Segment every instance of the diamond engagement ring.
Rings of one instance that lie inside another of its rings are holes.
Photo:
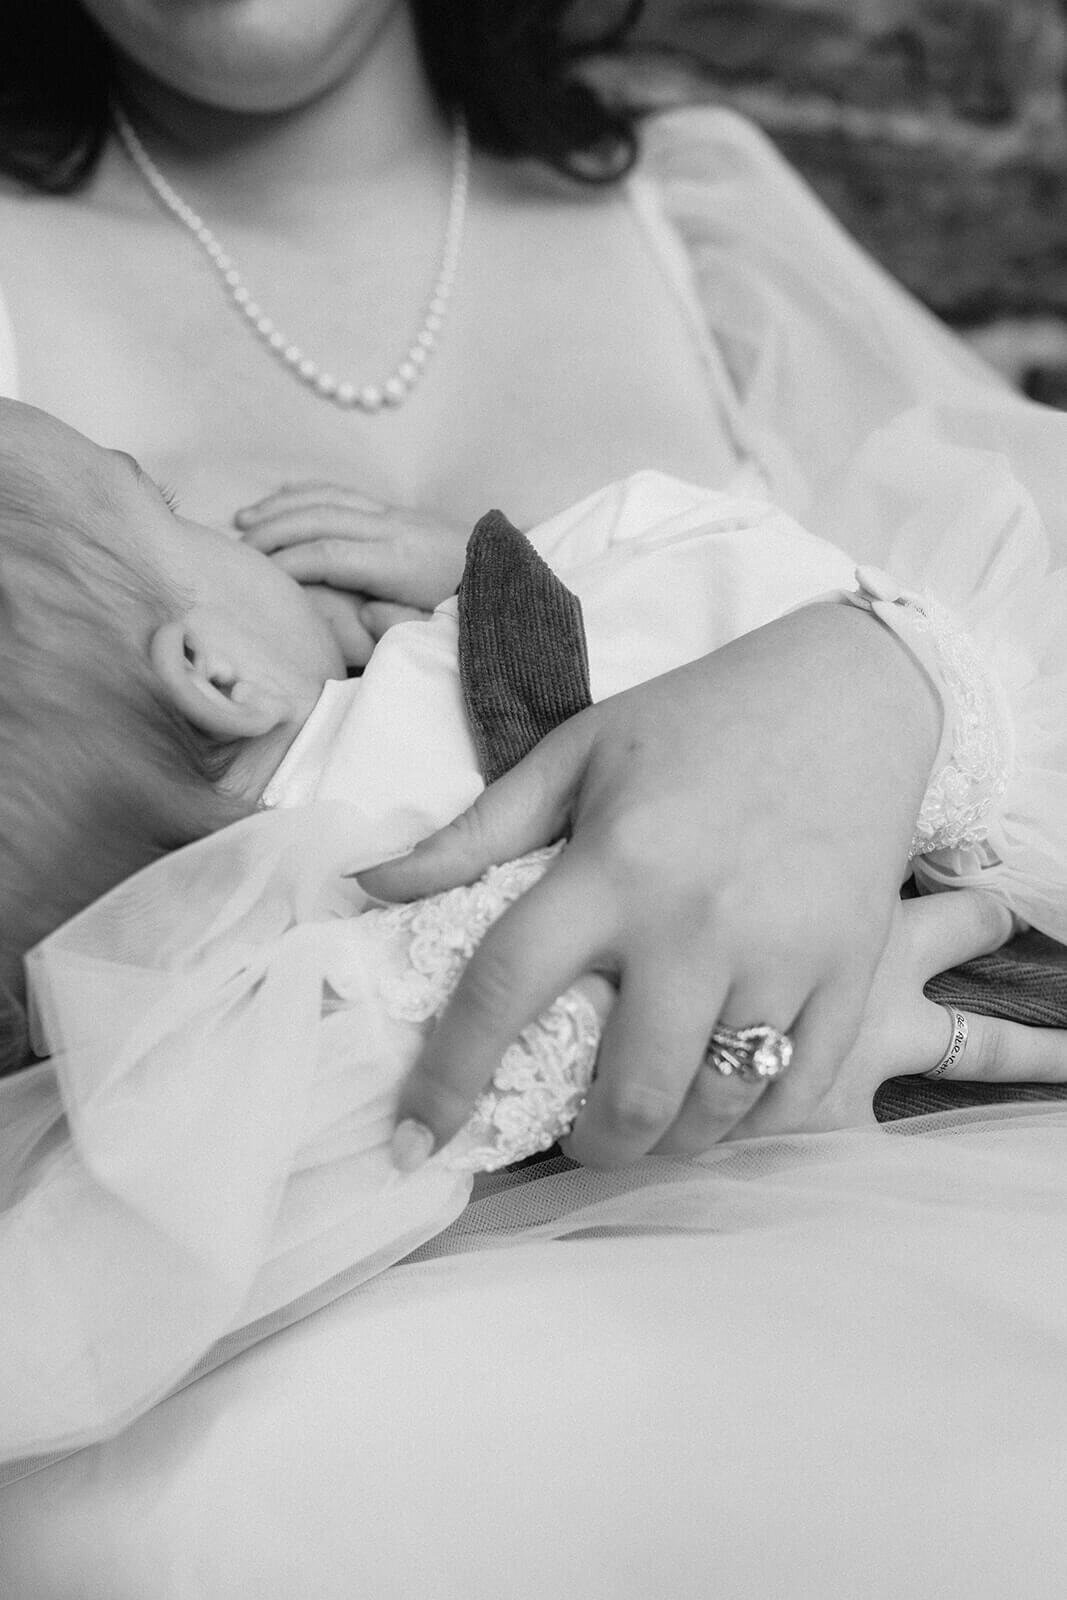
[[[782,1075],[790,1065],[793,1052],[793,1041],[789,1035],[766,1023],[736,1030],[720,1024],[712,1032],[704,1064],[724,1077],[736,1077],[744,1081],[759,1083],[772,1081]]]
[[[967,1045],[969,1028],[966,1016],[959,1009],[947,1002],[938,1002],[948,1014],[952,1023],[953,1030],[949,1047],[939,1062],[922,1075],[930,1079],[939,1079],[958,1063],[962,1057]]]

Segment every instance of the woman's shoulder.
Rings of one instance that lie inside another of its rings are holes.
[[[651,113],[641,124],[641,157],[638,170],[642,176],[663,183],[689,181],[710,186],[743,172],[768,178],[792,173],[767,134],[752,120],[730,107],[713,104],[690,104]]]
[[[801,280],[813,288],[823,284],[827,274],[848,285],[850,295],[870,277],[870,264],[817,194],[758,125],[731,108],[715,105],[692,105],[653,114],[642,124],[642,152],[633,180],[639,198],[643,189],[650,210],[661,218],[698,273],[714,264],[717,274],[728,273],[747,303],[756,278],[774,280],[792,294]]]
[[[641,158],[636,171],[637,183],[657,192],[660,208],[691,250],[709,246],[778,259],[785,237],[804,263],[818,272],[828,256],[837,266],[847,234],[809,184],[760,126],[732,108],[716,105],[690,105],[650,115],[642,125]]]

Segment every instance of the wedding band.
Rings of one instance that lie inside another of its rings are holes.
[[[759,1083],[772,1081],[782,1075],[790,1065],[793,1052],[793,1041],[789,1035],[766,1023],[736,1030],[719,1024],[712,1032],[704,1061],[706,1066],[725,1077],[736,1077],[744,1081]]]
[[[937,1064],[922,1075],[932,1079],[940,1078],[961,1060],[967,1044],[969,1028],[966,1016],[949,1002],[938,1002],[948,1014],[952,1023],[953,1031],[949,1048]]]

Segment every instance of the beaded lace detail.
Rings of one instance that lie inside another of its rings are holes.
[[[857,570],[858,594],[846,597],[876,614],[908,646],[935,683],[942,701],[944,726],[938,760],[924,795],[909,852],[909,859],[943,850],[972,848],[986,840],[992,812],[1007,788],[1013,760],[1012,724],[996,679],[982,658],[971,635],[961,627],[951,612],[938,602],[902,589],[894,580],[871,568]]]
[[[574,989],[556,1000],[507,1050],[489,1088],[478,1098],[470,1121],[442,1153],[443,1163],[456,1170],[491,1171],[548,1148],[572,1127],[592,1079],[601,1028],[592,1004]],[[561,846],[557,845],[490,869],[475,885],[453,889],[413,904],[371,912],[401,960],[379,983],[382,1001],[391,1018],[423,1025],[440,1015],[481,939],[506,908],[541,877]]]
[[[1011,730],[997,692],[997,686],[971,638],[943,606],[924,598],[921,605],[907,604],[915,631],[929,639],[938,668],[946,712],[953,717],[951,749],[948,760],[933,773],[921,806],[910,851],[912,857],[944,849],[969,848],[986,839],[991,814],[1007,788],[1011,763]]]
[[[488,1090],[479,1097],[469,1123],[443,1151],[443,1163],[454,1170],[491,1171],[547,1149],[570,1130],[585,1101],[593,1074],[600,1037],[600,1023],[588,999],[573,989],[559,998],[507,1050]]]

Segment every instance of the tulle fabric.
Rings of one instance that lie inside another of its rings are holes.
[[[28,964],[36,1040],[49,1060],[0,1086],[0,1277],[0,1456],[69,1447],[121,1427],[184,1376],[221,1339],[232,1354],[241,1329],[277,1327],[280,1313],[343,1274],[345,1287],[387,1266],[451,1220],[466,1202],[471,1180],[435,1162],[403,1180],[388,1156],[397,1089],[422,1037],[419,1028],[389,1019],[373,993],[375,969],[358,915],[366,900],[347,874],[382,858],[392,842],[347,809],[266,813],[158,863],[76,919],[34,952]]]
[[[710,1588],[736,1599],[900,1600],[914,1594],[1059,1596],[1067,1547],[1061,1504],[1067,1313],[1061,1288],[1066,1202],[1067,1111],[1029,1106],[943,1115],[885,1128],[749,1142],[695,1163],[651,1163],[627,1175],[561,1172],[487,1195],[419,1254],[173,1396],[119,1436],[0,1493],[0,1573],[11,1593],[88,1600],[251,1600],[283,1590],[329,1600],[427,1595],[452,1600],[538,1600],[547,1593],[591,1600],[705,1600]]]
[[[694,321],[717,393],[726,397],[739,450],[758,472],[769,496],[815,534],[946,605],[977,641],[1004,690],[1016,738],[1014,771],[984,852],[944,852],[917,865],[926,886],[971,884],[986,888],[1051,937],[1067,939],[1067,415],[1020,399],[858,249],[757,129],[730,111],[695,109],[665,115],[649,125],[640,207]]]
[[[352,808],[314,805],[263,813],[156,864],[48,938],[29,959],[34,1031],[49,1060],[0,1086],[0,1276],[0,1449],[17,1477],[38,1457],[113,1435],[170,1391],[412,1255],[419,1261],[547,1240],[666,1234],[744,1238],[801,1228],[812,1245],[841,1225],[922,1233],[933,1249],[946,1223],[974,1227],[971,1267],[978,1274],[982,1239],[1007,1205],[1025,1230],[1050,1218],[1067,1225],[1067,1111],[1030,1106],[875,1130],[738,1144],[696,1161],[653,1160],[617,1174],[576,1171],[566,1163],[477,1180],[450,1165],[450,1147],[413,1175],[400,1176],[388,1157],[398,1089],[425,1033],[408,1005],[382,1005],[391,988],[410,1000],[410,973],[397,967],[389,925],[349,875],[389,853],[390,839]],[[451,963],[447,927],[418,978],[440,988],[426,1014],[448,993],[437,968]],[[1029,1258],[996,1293],[1031,1293]]]
[[[600,1031],[596,984],[568,991],[519,1034],[463,1130],[416,1173],[401,1174],[389,1155],[400,1087],[476,945],[499,915],[546,871],[558,846],[488,870],[481,880],[403,908],[370,903],[350,875],[388,855],[397,838],[352,807],[309,806],[266,812],[154,863],[35,948],[28,962],[33,1031],[46,1063],[0,1085],[0,1354],[0,1459],[74,1447],[120,1429],[176,1384],[392,1264],[447,1225],[469,1198],[472,1171],[497,1168],[545,1149],[570,1127],[591,1079]]]

